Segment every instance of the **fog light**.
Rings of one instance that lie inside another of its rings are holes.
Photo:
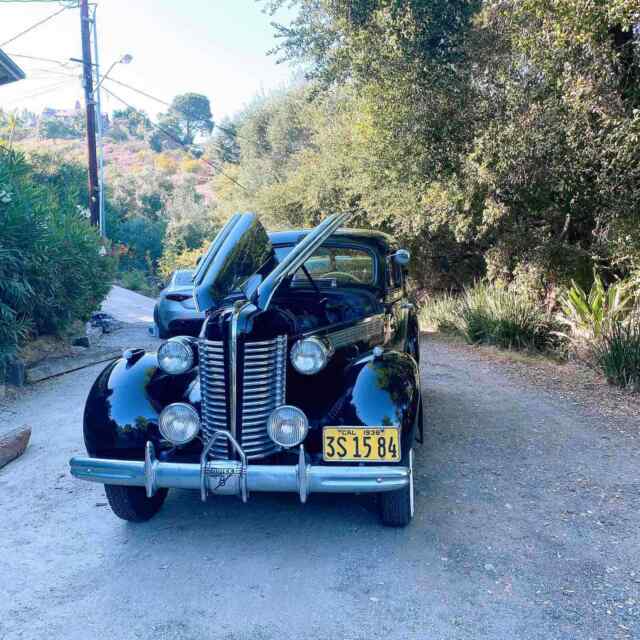
[[[283,405],[274,410],[270,415],[267,424],[267,430],[270,437],[275,443],[285,448],[289,448],[300,444],[305,438],[308,432],[308,421],[306,415],[299,409],[293,406]]]
[[[167,406],[161,413],[159,419],[159,429],[163,437],[173,443],[179,445],[188,443],[198,435],[200,428],[200,419],[195,409],[189,405],[184,403],[174,403]]]

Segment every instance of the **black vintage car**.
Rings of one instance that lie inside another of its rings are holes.
[[[103,483],[112,509],[122,519],[140,521],[150,518],[161,508],[169,488],[198,489],[202,496],[232,494],[247,500],[253,491],[296,492],[303,503],[314,492],[378,493],[381,519],[386,525],[405,526],[414,512],[413,447],[423,430],[419,372],[419,329],[413,306],[407,302],[404,280],[409,253],[396,247],[389,235],[371,231],[340,229],[347,215],[333,214],[313,230],[267,233],[253,213],[234,215],[214,240],[194,275],[194,296],[197,309],[207,312],[199,338],[179,336],[165,341],[155,354],[131,348],[102,372],[91,389],[84,414],[84,438],[89,457],[71,459],[71,473],[81,479]]]

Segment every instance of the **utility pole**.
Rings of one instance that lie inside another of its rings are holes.
[[[101,107],[101,94],[100,89],[101,85],[99,59],[99,55],[97,31],[97,4],[93,9],[92,25],[93,29],[93,39],[96,76],[96,88],[94,92],[97,110],[96,115],[96,121],[98,140],[98,160],[99,180],[98,184],[99,198],[99,202],[98,206],[99,212],[99,227],[101,236],[105,237],[106,233],[105,225],[104,204],[104,157],[103,134],[103,121]]]
[[[86,121],[88,152],[89,178],[89,208],[91,225],[99,226],[100,197],[98,179],[96,140],[96,118],[93,85],[91,52],[90,31],[90,24],[88,0],[80,0],[81,35],[82,43],[82,56],[84,76],[84,86],[86,109]]]

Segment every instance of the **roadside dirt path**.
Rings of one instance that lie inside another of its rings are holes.
[[[582,403],[568,402],[552,388],[534,385],[474,350],[425,337],[423,344],[423,373],[427,442],[417,453],[417,518],[407,530],[381,528],[371,498],[313,496],[305,507],[292,496],[253,496],[248,506],[229,498],[202,504],[195,492],[172,492],[159,516],[143,526],[122,523],[109,512],[102,487],[73,480],[68,473],[67,458],[82,451],[81,419],[85,394],[100,368],[87,369],[38,385],[3,411],[9,426],[30,422],[34,428],[32,444],[24,456],[0,472],[0,638],[9,640],[50,638],[118,640],[124,638],[166,640],[313,638],[414,640],[489,639],[570,640],[640,638],[640,415],[603,416]],[[149,341],[140,326],[140,341]]]

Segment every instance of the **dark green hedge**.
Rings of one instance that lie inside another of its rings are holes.
[[[100,256],[100,239],[95,229],[91,227],[81,206],[86,203],[86,173],[81,166],[49,156],[38,156],[28,160],[23,154],[0,146],[0,380],[8,361],[15,355],[21,342],[36,335],[61,333],[73,320],[88,318],[107,294],[113,273],[111,259]]]

